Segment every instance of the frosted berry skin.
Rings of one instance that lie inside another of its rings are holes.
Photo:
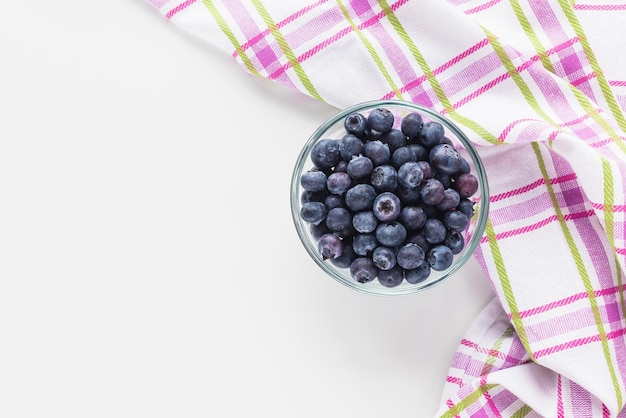
[[[313,166],[300,174],[300,218],[309,224],[310,234],[316,242],[322,259],[339,268],[347,269],[355,282],[368,283],[377,279],[380,286],[389,288],[398,286],[404,282],[413,285],[426,281],[433,271],[447,270],[454,261],[454,256],[463,252],[466,244],[464,234],[474,213],[474,204],[471,198],[479,189],[478,178],[473,175],[469,164],[454,147],[452,141],[446,136],[443,125],[435,121],[425,121],[419,113],[409,113],[400,118],[384,108],[376,108],[366,115],[355,113],[349,115],[342,121],[346,132],[339,134],[340,139],[318,139],[311,149],[309,156]]]

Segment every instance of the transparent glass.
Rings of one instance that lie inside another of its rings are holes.
[[[345,286],[364,293],[383,296],[395,296],[412,294],[431,288],[449,278],[462,267],[475,251],[484,232],[487,220],[489,205],[489,194],[487,178],[484,166],[478,153],[464,133],[453,123],[432,110],[413,103],[395,100],[382,100],[361,103],[343,110],[322,124],[310,137],[302,149],[295,164],[291,181],[291,208],[294,225],[301,241],[309,255],[325,273]],[[472,174],[476,176],[479,182],[478,192],[470,198],[475,204],[473,217],[465,233],[465,248],[455,256],[452,265],[444,271],[432,271],[427,279],[417,284],[411,284],[405,281],[398,286],[389,288],[382,285],[376,280],[366,283],[360,283],[352,278],[348,269],[339,268],[328,260],[324,260],[318,251],[317,244],[310,231],[310,226],[300,218],[302,188],[300,184],[300,176],[314,166],[310,159],[310,153],[317,141],[327,138],[340,139],[345,135],[344,120],[348,115],[357,112],[367,116],[370,111],[381,106],[391,111],[395,117],[394,127],[398,128],[401,119],[408,113],[417,112],[422,116],[424,122],[437,121],[445,127],[445,136],[452,140],[455,147],[470,164]]]

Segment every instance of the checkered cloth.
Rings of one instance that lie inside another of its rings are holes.
[[[626,72],[624,56],[626,49],[626,3],[588,1],[443,0],[148,0],[156,8],[181,27],[231,54],[247,72],[271,79],[340,108],[371,99],[403,99],[431,107],[460,125],[477,147],[486,165],[492,193],[489,221],[476,257],[497,294],[462,340],[450,368],[438,417],[617,417],[626,402],[626,331],[623,275],[626,252],[624,232],[626,164]]]

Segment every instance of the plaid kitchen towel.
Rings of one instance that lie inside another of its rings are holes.
[[[458,123],[478,148],[487,168],[491,191],[489,222],[476,255],[497,296],[475,321],[451,363],[438,417],[617,417],[626,402],[626,331],[623,275],[625,264],[626,99],[626,35],[626,3],[590,0],[536,0],[527,2],[508,0],[148,0],[156,8],[181,27],[231,54],[245,71],[270,79],[340,108],[366,100],[398,98],[430,107]]]

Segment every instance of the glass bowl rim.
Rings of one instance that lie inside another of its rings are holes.
[[[417,293],[431,288],[449,278],[465,264],[472,256],[481,240],[486,227],[489,209],[489,187],[484,164],[474,145],[464,133],[450,120],[429,108],[412,102],[393,100],[375,100],[363,102],[350,106],[338,112],[319,126],[311,135],[302,148],[295,163],[290,184],[290,202],[292,218],[299,238],[309,255],[324,272],[340,283],[360,292],[377,296],[399,296]],[[439,122],[455,135],[469,155],[475,168],[475,174],[479,181],[480,201],[476,224],[470,240],[451,266],[447,269],[439,272],[436,279],[408,286],[399,286],[394,288],[378,287],[374,288],[367,283],[363,284],[352,280],[347,280],[337,272],[338,268],[322,258],[318,250],[311,241],[306,230],[306,225],[299,215],[300,199],[299,190],[300,175],[315,143],[321,139],[329,129],[352,113],[361,112],[372,109],[377,107],[390,107],[411,109],[426,116],[432,120]]]

